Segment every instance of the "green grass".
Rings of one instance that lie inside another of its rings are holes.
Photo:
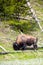
[[[40,52],[40,50],[43,51],[43,48],[40,48],[36,51],[32,50],[28,50],[28,52],[24,51],[25,52],[20,51],[22,52],[15,52],[14,51],[11,45],[12,45],[11,43],[9,47],[9,42],[8,44],[0,43],[0,45],[4,47],[7,51],[13,52],[13,53],[6,54],[4,55],[0,55],[0,61],[3,61],[10,60],[8,61],[13,60],[25,60],[38,58],[43,58],[43,52]],[[0,53],[1,52],[4,50],[0,49]]]
[[[36,51],[36,52],[34,50],[31,51],[31,50],[28,50],[28,52],[14,52],[14,53],[9,53],[10,54],[0,55],[0,61],[3,61],[4,60],[6,61],[6,60],[9,60],[10,61],[10,60],[17,60],[18,59],[18,60],[28,60],[28,59],[33,59],[34,58],[35,59],[35,58],[43,58],[43,52]],[[6,42],[6,38],[5,41],[4,40],[0,42],[0,45],[4,47],[7,51],[11,51],[11,52],[14,51],[12,45],[14,43],[10,41]],[[38,37],[38,40],[39,42],[38,42],[38,45],[43,46],[43,32],[37,31],[36,32],[34,31],[34,32],[31,32],[32,33],[28,32],[28,34],[34,35],[32,35]],[[11,31],[10,34],[8,33],[7,36],[10,35],[10,37],[8,37],[8,38],[11,38],[12,41],[12,37],[15,40],[18,34],[19,34],[18,32],[14,32],[11,37]],[[2,33],[3,35],[0,35],[0,38],[2,36],[4,37],[4,33]],[[38,50],[43,50],[43,48],[40,48]],[[0,52],[4,50],[0,49]],[[5,36],[7,38],[6,35]],[[14,33],[15,33],[15,34]],[[1,40],[1,39],[0,39]],[[41,39],[41,40],[40,39]],[[3,41],[4,41],[4,42]]]
[[[30,51],[30,50],[27,52],[18,52],[10,54],[2,55],[0,55],[0,61],[4,60],[2,61],[6,60],[4,61],[9,60],[26,60],[31,59],[35,58],[33,59],[38,58],[43,58],[43,52],[35,51],[37,52],[33,51]]]
[[[25,21],[25,20],[23,21],[23,20],[21,20],[19,21],[19,24],[17,20],[13,20],[12,21],[10,20],[6,22],[6,21],[3,21],[2,24],[0,25],[0,45],[3,46],[7,51],[11,51],[11,52],[14,51],[12,47],[12,44],[15,40],[18,34],[20,34],[19,30],[21,29],[25,30],[22,32],[30,34],[34,36],[38,37],[38,45],[42,47],[43,46],[43,32],[42,33],[38,26],[33,19],[31,23],[30,21]],[[39,59],[39,58],[43,58],[43,52],[36,51],[37,52],[33,51],[33,50],[31,51],[31,50],[28,50],[27,54],[26,52],[16,52],[16,53],[9,53],[10,54],[0,55],[0,61],[4,61],[5,60],[6,61],[6,60],[9,60],[10,61],[10,60],[28,60],[29,59],[30,60],[30,59],[35,59],[38,58]],[[40,7],[35,4],[32,3],[32,5],[35,10],[38,17],[41,21],[40,23],[43,28],[43,7],[41,8],[41,6]],[[15,27],[12,27],[11,30],[8,25],[12,26],[11,25]],[[40,48],[38,50],[43,50],[43,48]],[[1,37],[3,38],[3,37],[5,37],[5,39],[1,39]],[[0,49],[0,52],[4,50]],[[8,40],[7,39],[11,39],[12,41]],[[40,1],[39,4],[40,4]],[[3,22],[5,22],[3,23]],[[14,29],[12,30],[12,29]],[[32,30],[30,31],[30,30]],[[8,38],[6,39],[6,38]],[[32,1],[33,2],[33,1]],[[42,2],[41,2],[42,3]],[[34,22],[33,21],[34,21]],[[16,31],[15,30],[16,30]]]

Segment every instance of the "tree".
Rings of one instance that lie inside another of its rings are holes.
[[[6,14],[9,15],[16,14],[14,15],[19,16],[19,14],[24,14],[25,12],[28,8],[27,9],[24,5],[26,4],[26,1],[24,0],[0,0],[0,13],[4,13],[5,16]]]

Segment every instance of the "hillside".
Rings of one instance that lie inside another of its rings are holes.
[[[15,51],[13,50],[13,47],[12,47],[13,45],[12,44],[13,44],[13,42],[16,40],[16,38],[18,36],[18,34],[21,34],[21,32],[20,29],[22,29],[24,34],[25,33],[26,34],[32,35],[36,37],[38,37],[38,47],[43,47],[43,32],[41,32],[40,28],[39,28],[38,24],[32,19],[28,21],[27,20],[21,20],[19,21],[19,24],[17,20],[9,20],[9,21],[6,21],[6,20],[5,21],[0,21],[0,45],[3,46],[8,51],[12,52],[12,51]],[[43,65],[43,61],[41,61],[43,59],[43,52],[37,51],[36,52],[32,50],[32,51],[28,50],[27,54],[26,52],[23,52],[21,51],[21,53],[16,52],[16,53],[11,53],[11,54],[10,53],[5,55],[0,55],[0,61],[3,61],[3,60],[6,61],[6,60],[8,61],[8,60],[24,60],[25,61],[25,60],[31,60],[29,61],[31,64],[32,62],[30,62],[30,61],[32,61],[32,60],[35,61],[35,63],[38,65],[38,63],[39,61],[38,60],[40,59],[41,64],[40,65]],[[41,3],[40,2],[39,3],[35,0],[32,1],[32,0],[30,0],[31,4],[33,8],[34,9],[39,20],[40,20],[40,23],[43,29],[43,3],[42,2]],[[39,48],[39,50],[43,50],[43,48]],[[2,49],[0,49],[0,52],[4,51]],[[36,62],[37,61],[37,63]],[[5,63],[5,64],[7,64]],[[18,62],[18,61],[17,62]],[[23,62],[23,61],[22,61]],[[1,62],[2,63],[2,62]],[[22,64],[22,63],[21,63]],[[11,64],[10,65],[11,65]],[[13,65],[13,64],[12,65]]]

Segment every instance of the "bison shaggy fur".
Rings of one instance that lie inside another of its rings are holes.
[[[30,35],[24,34],[19,34],[16,39],[16,40],[13,44],[13,45],[14,50],[25,50],[26,48],[26,46],[30,46],[33,45],[33,49],[37,49],[37,44],[38,38],[35,37]]]

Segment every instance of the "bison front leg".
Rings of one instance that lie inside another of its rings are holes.
[[[21,50],[26,50],[26,44],[24,42]]]

